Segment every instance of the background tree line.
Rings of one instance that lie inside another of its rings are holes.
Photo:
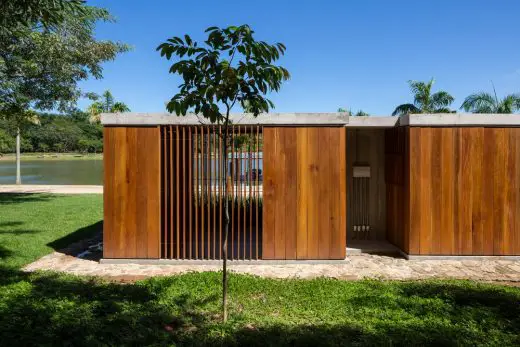
[[[41,113],[37,116],[38,122],[27,124],[24,130],[24,135],[21,139],[21,152],[54,152],[58,153],[69,152],[98,153],[103,151],[103,142],[102,125],[97,122],[89,122],[89,114],[78,110],[67,115],[46,113]],[[15,149],[16,124],[8,120],[0,120],[0,153],[13,153]]]

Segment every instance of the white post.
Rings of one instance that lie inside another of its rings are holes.
[[[21,180],[20,161],[20,129],[21,128],[17,127],[16,140],[16,184],[19,185],[22,183]]]

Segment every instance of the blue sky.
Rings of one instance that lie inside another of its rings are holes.
[[[87,3],[108,8],[117,19],[117,24],[99,24],[96,33],[98,38],[124,42],[133,46],[133,50],[104,65],[104,79],[84,81],[80,86],[85,90],[99,92],[109,88],[117,99],[126,103],[136,112],[165,112],[165,102],[174,95],[180,82],[178,78],[168,73],[170,63],[154,49],[167,38],[187,33],[195,39],[203,40],[206,27],[248,24],[255,30],[257,39],[273,42],[283,42],[287,47],[286,56],[279,62],[290,71],[292,77],[272,99],[275,103],[277,112],[335,112],[339,106],[356,110],[361,109],[373,115],[389,115],[398,104],[412,101],[406,80],[426,80],[432,77],[436,78],[436,88],[448,91],[456,98],[453,106],[459,108],[465,96],[476,91],[491,91],[491,79],[500,95],[520,91],[520,27],[518,20],[520,0],[431,0],[304,1],[243,1],[158,1],[101,1],[95,0]],[[89,102],[83,99],[79,105],[83,109]]]

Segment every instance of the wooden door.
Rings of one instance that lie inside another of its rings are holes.
[[[262,259],[344,259],[346,250],[346,158],[345,127],[264,127],[264,201],[262,253]]]

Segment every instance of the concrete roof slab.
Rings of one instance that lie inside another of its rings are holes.
[[[347,113],[273,113],[261,114],[254,118],[252,114],[243,114],[231,114],[231,120],[233,124],[246,125],[263,125],[296,126],[311,125],[319,126],[336,125],[344,125],[348,123],[349,118]],[[103,125],[138,125],[142,126],[161,125],[190,125],[211,124],[208,120],[199,115],[193,114],[188,114],[185,116],[178,116],[168,113],[103,113],[101,116],[101,121]]]

